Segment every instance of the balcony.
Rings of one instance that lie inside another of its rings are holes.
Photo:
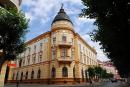
[[[65,63],[66,64],[70,64],[72,61],[71,57],[67,56],[68,57],[59,57],[58,60],[59,63],[64,64]]]
[[[59,47],[66,47],[70,48],[72,46],[72,42],[67,42],[59,41],[58,44]]]

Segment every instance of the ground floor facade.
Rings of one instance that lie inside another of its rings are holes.
[[[15,68],[12,70],[11,78],[8,79],[8,82],[12,82],[14,83],[19,81],[25,83],[44,83],[49,84],[60,83],[58,84],[63,83],[76,83],[87,82],[88,76],[87,72],[86,71],[86,70],[89,66],[75,61],[69,62],[60,63],[56,61],[45,61],[47,62],[43,62],[36,64],[34,64],[26,66]]]

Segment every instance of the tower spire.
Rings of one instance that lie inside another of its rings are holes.
[[[62,2],[61,4],[61,8],[59,12],[60,13],[65,13],[63,7],[64,6]]]
[[[63,9],[64,4],[62,2],[61,5],[61,9]]]

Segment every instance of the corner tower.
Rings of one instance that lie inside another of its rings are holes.
[[[52,60],[50,70],[52,70],[51,73],[51,78],[63,78],[60,80],[64,80],[63,81],[68,79],[73,80],[69,78],[73,78],[73,69],[72,67],[73,67],[74,53],[74,33],[73,24],[69,17],[66,13],[63,8],[63,4],[62,6],[52,22],[51,31],[51,51],[52,49],[51,56],[52,54],[51,59]],[[55,72],[54,74],[54,70],[56,70]],[[73,66],[71,67],[69,66]]]

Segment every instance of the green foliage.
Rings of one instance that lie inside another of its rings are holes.
[[[85,6],[83,10],[82,8],[82,13],[79,15],[82,16],[96,19],[95,23],[94,24],[98,26],[98,29],[95,29],[90,35],[94,41],[99,42],[102,47],[103,50],[106,54],[111,60],[115,65],[121,75],[126,76],[129,74],[130,74],[130,70],[129,57],[130,59],[129,51],[129,47],[130,41],[129,37],[130,29],[130,5],[128,1],[126,0],[82,0],[82,1]]]
[[[90,77],[92,78],[96,76],[98,76],[100,78],[112,78],[114,75],[111,73],[107,73],[107,71],[99,66],[95,66],[93,67],[89,67],[87,71],[88,71]]]
[[[99,76],[101,76],[101,73],[103,69],[99,66],[95,66],[97,67],[94,67],[95,71],[95,74]]]
[[[25,48],[25,47],[24,43],[25,39],[24,37],[27,32],[28,22],[28,21],[25,17],[25,15],[21,12],[17,12],[13,10],[7,10],[3,8],[0,7],[0,50],[3,50],[3,55],[2,57],[6,60],[14,59],[18,53],[21,53]]]
[[[89,67],[88,70],[89,75],[91,78],[95,76],[95,71],[93,67]]]

